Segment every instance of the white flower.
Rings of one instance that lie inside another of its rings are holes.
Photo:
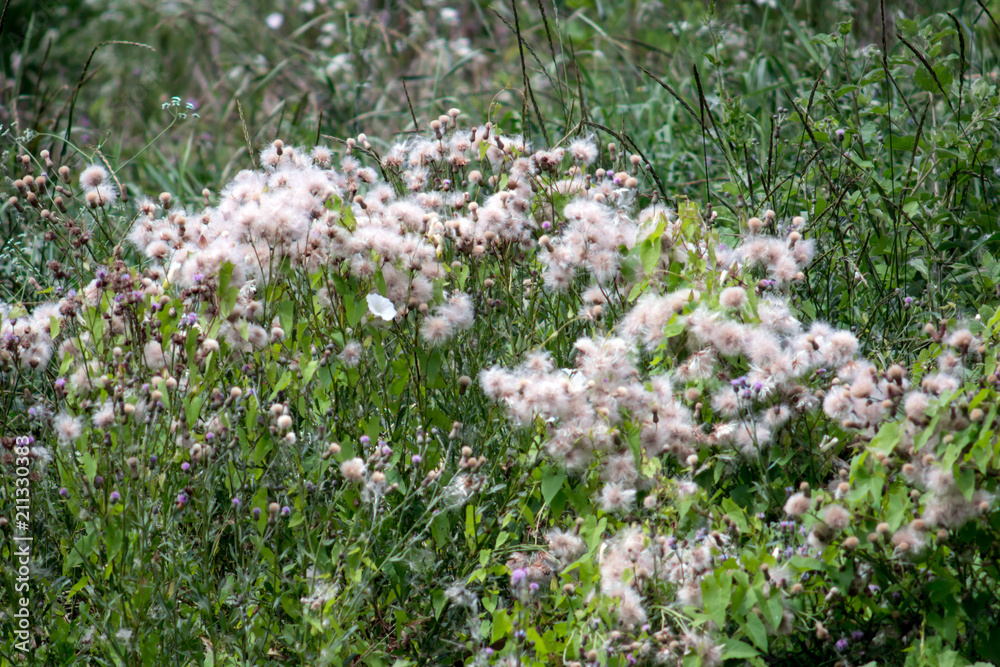
[[[273,30],[277,30],[283,25],[284,19],[283,15],[279,13],[275,12],[267,16],[265,20],[266,25]]]
[[[396,315],[396,308],[390,300],[376,293],[372,293],[366,296],[370,312],[386,321],[392,321]]]

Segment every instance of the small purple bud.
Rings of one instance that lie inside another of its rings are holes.
[[[206,440],[211,440],[215,437],[213,432],[207,432],[205,438],[206,436]]]
[[[525,580],[527,576],[527,572],[522,568],[515,568],[511,573],[511,584],[515,586],[518,585]]]
[[[835,644],[836,649],[842,652],[848,649],[849,643],[846,638],[840,638]]]
[[[539,588],[539,584],[537,582],[533,582],[529,584],[529,589],[532,593],[536,592]]]
[[[283,506],[281,510],[281,514],[286,517],[290,515],[292,510],[289,506]]]
[[[110,500],[112,503],[116,503],[120,500],[120,496],[119,492],[115,491],[113,491],[110,495]]]
[[[231,501],[231,502],[234,508],[239,506],[241,502],[240,498],[236,497],[233,497]]]
[[[187,472],[190,468],[190,464],[186,461],[182,463],[181,467],[182,471],[183,471]]]
[[[422,462],[422,457],[418,454],[414,454],[411,458],[411,461],[413,465],[418,465]]]
[[[255,521],[256,520],[260,518],[261,511],[260,508],[256,507],[252,509],[252,515]]]
[[[192,276],[192,280],[196,283],[200,283],[203,279],[204,281],[204,275],[200,273],[196,273]]]
[[[154,467],[156,466],[158,461],[158,456],[154,454],[149,456],[149,461],[150,467]]]
[[[68,489],[62,486],[59,490],[59,495],[62,497],[68,497],[69,495]]]
[[[360,442],[361,444],[366,446],[370,444],[370,440],[369,436],[363,434],[360,438]]]
[[[102,476],[96,476],[93,483],[96,488],[100,488],[103,485],[104,479]]]

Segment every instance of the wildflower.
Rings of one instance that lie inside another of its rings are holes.
[[[356,367],[360,362],[363,349],[361,343],[351,339],[344,347],[339,356],[344,365],[350,368]]]
[[[82,433],[82,420],[63,411],[53,420],[53,426],[60,444],[66,445],[78,439]]]
[[[367,469],[363,460],[357,457],[341,463],[341,472],[348,481],[355,482],[363,482],[367,474]]]
[[[107,171],[103,166],[94,164],[88,167],[82,171],[79,179],[81,187],[88,189],[95,189],[105,183],[109,176]]]
[[[454,334],[454,327],[450,321],[444,316],[435,316],[425,319],[423,328],[421,332],[421,336],[426,343],[434,347],[438,346],[448,341]]]
[[[606,512],[620,513],[630,510],[634,504],[636,499],[636,490],[624,488],[618,484],[612,483],[608,483],[604,485],[598,501],[599,506]]]
[[[571,532],[554,529],[546,535],[550,550],[553,556],[561,562],[564,566],[570,564],[582,555],[586,550],[586,546],[583,540],[577,535]]]
[[[738,309],[742,307],[746,301],[747,297],[745,289],[735,286],[724,289],[720,295],[720,305],[725,308],[730,309]]]
[[[785,513],[790,516],[795,517],[802,515],[810,509],[811,502],[810,498],[803,493],[799,492],[791,496],[786,503],[784,507]]]
[[[826,523],[835,530],[842,530],[848,526],[850,521],[851,515],[845,508],[839,505],[829,505],[824,510],[823,516]]]
[[[592,137],[578,138],[572,141],[569,146],[568,151],[575,162],[582,164],[589,165],[595,162],[598,153],[596,145]]]

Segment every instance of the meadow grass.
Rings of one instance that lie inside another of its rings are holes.
[[[1000,268],[996,3],[906,7],[877,3],[464,3],[134,3],[5,3],[0,30],[4,197],[0,213],[0,421],[3,425],[3,664],[753,664],[962,664],[997,660],[997,410]],[[33,553],[22,573],[16,548],[29,535]]]

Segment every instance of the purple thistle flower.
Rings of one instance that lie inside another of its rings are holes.
[[[849,645],[849,641],[845,638],[840,638],[835,644],[836,649],[841,652],[846,651]]]
[[[527,572],[522,568],[515,568],[511,573],[511,583],[514,587],[520,584],[527,578]]]
[[[422,457],[418,454],[414,454],[411,458],[411,461],[413,465],[418,465],[422,462]]]
[[[69,495],[68,489],[62,486],[59,490],[59,495],[62,497],[68,497]]]
[[[120,500],[120,496],[119,492],[115,491],[114,491],[110,494],[109,498],[112,503],[116,503]]]

